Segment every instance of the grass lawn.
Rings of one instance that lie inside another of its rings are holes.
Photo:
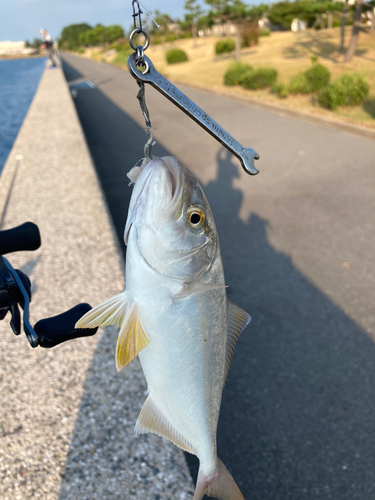
[[[375,31],[371,34],[360,32],[356,55],[348,65],[343,63],[343,54],[339,51],[340,39],[340,27],[327,30],[309,30],[297,33],[287,32],[274,32],[269,36],[259,38],[259,44],[242,50],[240,59],[254,67],[269,66],[278,70],[278,80],[287,83],[293,75],[311,67],[310,56],[317,56],[320,63],[326,65],[331,73],[331,80],[345,73],[357,72],[364,76],[370,85],[370,93],[364,105],[351,107],[341,107],[336,111],[325,110],[317,104],[313,95],[291,95],[284,99],[279,98],[267,89],[257,90],[247,90],[239,86],[228,87],[223,84],[223,77],[228,65],[235,58],[233,53],[216,56],[214,50],[216,42],[221,38],[199,38],[194,46],[193,39],[186,39],[162,45],[151,45],[146,53],[160,72],[170,80],[221,92],[230,95],[259,100],[333,119],[375,128]],[[166,64],[165,51],[173,47],[182,48],[187,54],[190,61],[172,65]],[[126,55],[120,56],[109,61],[126,68]],[[351,35],[351,27],[346,27],[346,47]]]

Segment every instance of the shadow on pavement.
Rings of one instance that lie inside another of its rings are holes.
[[[74,68],[66,63],[63,59],[62,61],[62,65],[65,76],[68,83],[83,77],[83,75]]]
[[[218,431],[218,454],[233,475],[247,500],[299,500],[303,499],[372,500],[374,488],[374,452],[375,438],[373,381],[375,377],[375,346],[366,333],[297,269],[289,256],[273,248],[268,239],[269,223],[254,212],[245,223],[239,216],[243,196],[241,191],[233,187],[233,180],[239,176],[239,168],[228,152],[221,150],[217,158],[217,178],[203,187],[212,209],[219,234],[230,300],[250,313],[253,321],[242,334],[236,348],[224,392]],[[121,242],[131,192],[126,173],[137,161],[145,139],[144,130],[97,89],[81,92],[75,102],[118,235]],[[99,387],[108,367],[101,370],[102,351],[107,351],[107,363],[112,362],[112,378],[115,337],[103,336],[89,371],[66,468],[72,474],[65,481],[72,482],[76,466],[82,475],[81,489],[90,499],[84,474],[88,462],[95,468],[94,452],[89,450],[91,440],[101,440],[103,451],[109,436],[114,436],[116,445],[111,442],[104,467],[111,478],[114,490],[126,495],[119,470],[130,465],[124,460],[116,462],[115,457],[121,447],[121,434],[131,432],[135,421],[121,422],[122,408],[132,406],[132,398],[123,387],[124,378],[136,376],[132,367],[129,375],[120,374],[107,392],[100,391],[100,405],[96,402],[99,396],[92,387]],[[97,423],[81,440],[80,429],[91,411]],[[101,405],[112,407],[110,419],[101,425]],[[197,462],[194,457],[187,456],[193,477]],[[64,70],[69,80],[71,68],[64,62]],[[172,490],[161,498],[177,498]],[[160,147],[154,154],[164,155],[169,153]],[[145,437],[139,437],[139,448]],[[157,463],[146,465],[157,469]],[[139,408],[130,410],[136,415]]]

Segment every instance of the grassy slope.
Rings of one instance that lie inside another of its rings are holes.
[[[254,67],[269,66],[278,69],[279,81],[288,82],[293,75],[310,67],[310,57],[314,55],[318,57],[320,62],[328,67],[334,78],[346,72],[358,72],[364,75],[370,85],[370,94],[364,105],[350,108],[341,108],[337,111],[326,110],[314,103],[314,98],[310,95],[305,96],[299,95],[281,99],[270,93],[269,89],[252,91],[238,87],[224,87],[223,76],[228,65],[234,58],[233,54],[216,56],[213,49],[218,38],[210,38],[198,39],[195,46],[191,38],[163,45],[150,46],[147,53],[158,70],[171,80],[246,98],[256,99],[334,119],[364,125],[375,129],[375,31],[372,35],[360,33],[356,55],[350,64],[343,64],[343,54],[339,52],[340,36],[340,28],[322,31],[310,30],[298,33],[286,32],[276,32],[267,37],[260,37],[258,46],[242,50],[242,61],[249,63]],[[186,51],[189,58],[189,62],[168,66],[165,60],[165,51],[172,47],[179,47]],[[352,27],[347,27],[346,36],[346,46],[349,41]],[[122,66],[121,61],[117,60],[118,65]]]

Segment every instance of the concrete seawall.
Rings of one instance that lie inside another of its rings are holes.
[[[135,436],[132,429],[145,397],[146,387],[138,360],[118,375],[113,361],[118,328],[109,328],[91,338],[73,340],[50,350],[30,347],[24,335],[16,337],[11,333],[8,316],[0,325],[0,499],[60,499],[101,500],[114,498],[129,499],[188,499],[192,494],[193,486],[182,452],[168,442],[156,436]],[[36,252],[21,252],[7,256],[13,266],[26,272],[32,280],[31,322],[60,313],[80,302],[98,303],[121,291],[124,286],[122,257],[71,96],[61,69],[45,70],[31,106],[0,178],[0,229],[7,229],[30,220],[39,225],[43,246]]]

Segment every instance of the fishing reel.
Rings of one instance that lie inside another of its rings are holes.
[[[65,341],[80,337],[93,336],[99,328],[89,329],[75,329],[76,322],[87,312],[92,308],[88,303],[82,303],[59,315],[38,321],[33,328],[29,320],[29,307],[31,299],[31,283],[29,277],[20,270],[15,270],[7,259],[2,255],[7,253],[25,250],[37,250],[41,244],[39,229],[35,224],[28,222],[9,230],[0,231],[0,320],[4,319],[9,311],[11,315],[10,325],[15,335],[20,335],[22,330],[21,323],[21,315],[19,305],[23,311],[23,329],[30,344],[34,348],[38,346],[46,348],[53,347]]]

